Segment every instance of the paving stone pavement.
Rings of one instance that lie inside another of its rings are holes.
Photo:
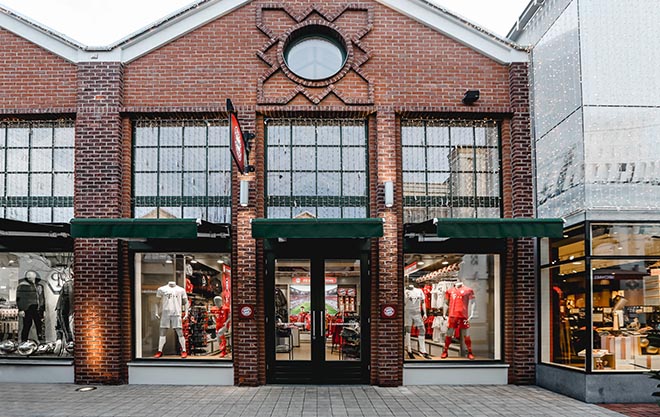
[[[447,416],[483,417],[488,416],[551,416],[555,417],[610,416],[623,416],[618,413],[592,404],[588,404],[533,386],[412,386],[389,388],[366,386],[265,386],[255,388],[241,387],[141,385],[100,386],[92,392],[75,392],[78,386],[69,384],[18,384],[2,383],[0,387],[0,416],[14,417],[27,416],[104,416],[183,416],[187,417],[208,416],[246,417],[251,416],[286,417],[362,417],[413,416],[418,417]]]

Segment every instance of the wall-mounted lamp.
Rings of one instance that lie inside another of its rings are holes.
[[[246,207],[248,206],[249,194],[249,181],[245,180],[241,180],[240,183],[239,203],[242,207]]]
[[[384,184],[385,206],[389,208],[394,206],[394,197],[393,182],[391,181],[385,181]]]
[[[467,105],[471,105],[475,103],[480,97],[480,91],[478,90],[467,90],[462,100],[463,103]]]

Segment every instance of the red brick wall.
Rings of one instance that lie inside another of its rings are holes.
[[[73,108],[76,104],[76,69],[75,65],[8,31],[0,28],[0,83],[0,109],[14,109],[20,113],[23,109],[46,108]]]
[[[265,383],[263,243],[251,238],[250,219],[264,216],[264,138],[263,117],[365,117],[369,124],[371,216],[385,218],[385,237],[372,243],[372,314],[371,383],[396,386],[402,382],[402,316],[390,321],[379,320],[379,307],[387,302],[402,305],[402,186],[399,117],[433,116],[462,117],[466,113],[502,120],[504,206],[506,217],[529,217],[533,216],[527,65],[504,66],[457,42],[372,0],[359,3],[343,13],[346,4],[327,0],[286,1],[286,12],[263,0],[250,3],[126,65],[115,63],[83,63],[76,67],[7,32],[0,30],[0,50],[13,57],[0,63],[0,89],[0,109],[77,106],[75,217],[120,217],[130,215],[131,166],[130,123],[120,115],[123,106],[142,111],[171,113],[207,111],[223,114],[225,99],[230,96],[237,107],[243,128],[258,133],[251,161],[257,168],[256,174],[233,175],[232,224],[233,321],[235,384],[256,385]],[[130,261],[126,249],[113,240],[78,239],[76,243],[76,381],[119,383],[126,380],[126,361],[130,359],[132,319]],[[267,80],[289,97],[286,105],[258,105],[259,81],[271,67],[257,54],[270,39],[256,24],[262,22],[280,34],[300,20],[313,3],[320,9],[308,18],[329,19],[342,32],[361,38],[355,52],[360,74],[350,71],[340,83],[343,90],[328,94],[316,105],[309,98],[324,92],[322,88],[301,88],[279,72]],[[510,365],[510,380],[519,384],[534,381],[534,281],[532,241],[509,242],[505,283],[505,359]],[[395,208],[384,208],[383,181],[395,181]],[[244,303],[256,305],[256,318],[251,321],[239,321],[236,306]],[[238,207],[239,180],[250,180],[250,206]],[[464,106],[460,101],[466,89],[479,89],[482,97],[474,106]],[[258,21],[258,12],[269,7],[278,10]],[[368,101],[367,105],[349,105],[351,98]]]
[[[536,341],[536,284],[535,243],[533,239],[513,239],[508,242],[508,257],[506,261],[505,296],[505,358],[510,365],[509,372],[510,383],[523,384],[535,383]],[[528,69],[527,64],[512,64],[509,69],[511,106],[513,114],[510,124],[510,134],[506,134],[506,146],[503,150],[504,166],[507,170],[504,182],[506,191],[505,207],[508,217],[534,217],[533,168],[532,140],[530,127]]]
[[[383,182],[390,181],[396,184],[400,167],[400,152],[397,139],[397,122],[395,112],[378,112],[376,124],[378,141],[376,150],[370,150],[377,155],[378,164],[377,175],[378,186],[376,195],[372,197],[372,204],[377,207],[379,217],[384,218],[384,237],[378,240],[378,273],[376,282],[377,296],[374,300],[376,311],[375,317],[376,337],[371,339],[377,344],[376,357],[371,361],[378,369],[376,383],[382,386],[394,386],[402,384],[402,352],[403,348],[402,327],[402,311],[400,307],[396,319],[379,319],[380,306],[387,303],[402,306],[403,273],[401,252],[402,248],[402,204],[389,208],[385,207]],[[401,187],[397,187],[398,201],[402,201]]]
[[[130,309],[130,286],[122,266],[126,261],[126,252],[120,257],[122,249],[116,239],[76,239],[74,249],[75,301],[75,379],[77,383],[120,383],[126,381],[127,340],[130,336],[130,326],[125,328]],[[122,216],[123,143],[122,122],[119,111],[122,104],[122,86],[123,66],[117,63],[83,63],[78,66],[78,92],[76,130],[74,201],[75,217],[117,218]]]

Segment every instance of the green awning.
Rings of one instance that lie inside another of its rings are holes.
[[[436,232],[438,237],[458,238],[515,238],[536,237],[559,238],[563,237],[563,219],[509,218],[437,218],[433,220],[436,227]]]
[[[198,223],[196,219],[175,219],[171,218],[161,219],[154,219],[110,218],[75,218],[71,220],[71,236],[77,238],[139,238],[146,239],[150,238],[169,239],[188,239],[197,238],[198,234]]]
[[[312,219],[308,218],[298,219],[252,219],[251,223],[252,227],[252,238],[375,238],[383,236],[383,218],[378,218],[346,219],[347,218],[319,219]]]

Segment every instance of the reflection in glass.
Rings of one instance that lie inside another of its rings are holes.
[[[228,222],[230,213],[231,173],[230,153],[228,149],[228,131],[225,120],[137,120],[135,124],[135,136],[133,154],[133,195],[136,200],[134,217],[156,217],[188,215],[208,221],[212,214],[215,222]],[[156,207],[149,212],[137,208],[145,206]]]
[[[0,357],[27,357],[31,358],[50,357],[72,357],[74,345],[73,324],[73,253],[21,253],[5,252],[0,255],[0,333]]]
[[[404,343],[404,359],[423,361],[439,360],[448,361],[481,359],[485,360],[500,359],[500,352],[498,327],[499,321],[499,297],[494,296],[498,294],[499,282],[499,256],[484,254],[434,254],[410,253],[404,255],[404,327],[403,331]]]
[[[277,259],[275,263],[275,324],[275,348],[276,360],[280,361],[297,360],[311,360],[311,286],[311,269],[309,260],[299,260]]]
[[[660,258],[643,260],[639,259],[611,260],[594,259],[592,263],[593,309],[592,313],[593,325],[595,330],[593,350],[593,370],[600,371],[616,370],[625,371],[652,369],[660,369],[660,360],[658,354],[660,342],[660,274]]]
[[[326,336],[325,351],[325,360],[340,360],[345,361],[360,360],[361,356],[360,297],[360,261],[356,259],[349,259],[345,260],[325,260],[325,284],[324,288],[325,304],[325,311],[324,332]]]
[[[367,142],[364,121],[355,120],[339,121],[314,120],[298,121],[283,119],[269,122],[267,126],[267,196],[268,216],[288,217],[301,215],[305,216],[340,217],[346,212],[343,208],[359,206],[360,210],[354,210],[353,213],[367,213],[367,154]]]
[[[472,122],[407,120],[402,122],[402,140],[404,219],[406,223],[422,222],[435,217],[473,217],[482,215],[500,217],[499,150],[499,141],[497,125],[480,121]]]
[[[330,77],[336,73],[343,67],[346,57],[346,53],[343,47],[337,42],[329,38],[318,36],[309,36],[301,39],[288,46],[284,54],[287,65],[293,73],[303,78],[311,80],[321,80]]]
[[[228,253],[137,253],[135,257],[135,277],[138,293],[135,301],[136,317],[136,358],[153,358],[178,359],[185,350],[188,359],[207,360],[232,359],[231,290],[231,276],[230,257]],[[175,303],[167,302],[175,299]]]

